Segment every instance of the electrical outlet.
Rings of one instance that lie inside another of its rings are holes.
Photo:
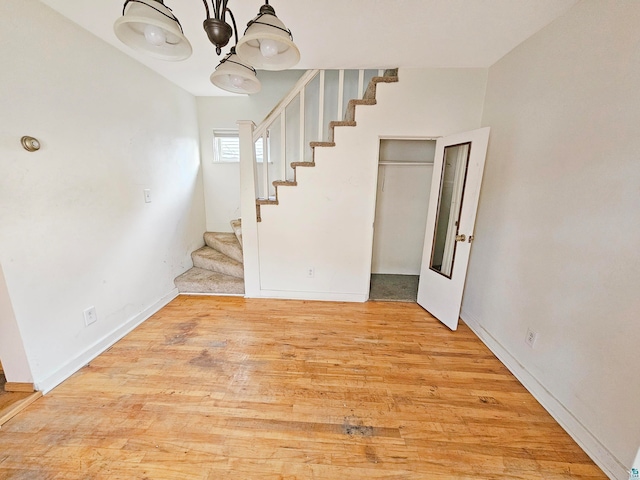
[[[525,342],[530,348],[534,348],[534,346],[536,342],[538,337],[538,333],[533,331],[529,328],[528,327]]]
[[[83,315],[84,313],[84,316],[85,326],[89,326],[97,321],[97,315],[96,310],[94,306],[93,306],[84,310]]]
[[[315,274],[315,270],[314,267],[308,267],[307,270],[307,277],[309,278],[313,278]]]
[[[639,447],[634,461],[632,465],[631,472],[630,480],[633,479],[640,478],[640,449]]]
[[[151,190],[149,189],[145,189],[143,190],[145,203],[151,203],[152,199],[151,198]]]

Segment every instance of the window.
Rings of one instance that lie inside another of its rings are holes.
[[[240,158],[239,149],[239,135],[237,130],[214,130],[213,141],[213,161],[217,163],[238,163]],[[263,162],[263,143],[261,138],[255,143],[256,161],[259,163]]]

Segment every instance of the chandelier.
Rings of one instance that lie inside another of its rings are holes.
[[[257,16],[249,22],[242,38],[238,41],[238,31],[233,13],[227,6],[229,0],[211,0],[211,9],[207,0],[202,0],[205,8],[206,18],[203,23],[203,27],[210,41],[216,48],[216,53],[220,56],[222,48],[226,46],[235,34],[235,45],[217,66],[210,79],[213,84],[220,88],[231,92],[251,94],[260,91],[261,86],[256,74],[256,69],[273,70],[285,70],[297,64],[300,58],[300,52],[295,44],[291,33],[278,18],[268,0],[261,7]],[[185,36],[181,24],[170,8],[165,5],[163,0],[126,0],[123,7],[123,14],[114,24],[115,34],[123,43],[136,50],[162,60],[179,61],[188,58],[192,52],[191,44]],[[227,22],[227,13],[233,25]]]

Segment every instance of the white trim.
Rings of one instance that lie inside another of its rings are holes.
[[[260,142],[262,143],[263,153],[262,171],[263,179],[263,188],[264,198],[270,198],[270,190],[271,188],[269,174],[269,164],[264,162],[265,154],[268,149],[265,135],[268,130],[254,143]],[[255,152],[255,146],[254,149]],[[257,157],[256,160],[257,163]]]
[[[128,321],[115,329],[72,359],[52,374],[43,380],[35,382],[35,389],[45,394],[49,392],[71,376],[113,345],[162,308],[178,296],[178,290],[174,289],[159,299],[143,311],[133,317]]]
[[[460,317],[466,324],[508,369],[587,454],[604,472],[609,478],[617,480],[629,480],[629,472],[619,460],[534,376],[503,346],[488,332],[482,326],[481,321],[463,308]]]
[[[290,91],[267,116],[258,126],[254,128],[253,135],[254,141],[258,139],[286,108],[298,94],[301,89],[305,88],[307,84],[311,82],[320,71],[316,69],[314,70],[309,70],[302,75],[298,81]]]
[[[239,297],[244,298],[244,294],[223,293],[203,292],[181,292],[180,291],[179,296],[195,296],[230,297]]]
[[[321,70],[319,76],[318,114],[318,141],[323,141],[324,135],[324,121],[325,87],[325,70]]]
[[[299,98],[299,158],[298,156],[300,162],[304,162],[305,160],[304,156],[305,144],[305,88],[300,89]]]
[[[378,138],[381,140],[417,140],[432,141],[436,141],[443,137],[439,136],[412,136],[390,135],[380,135]]]
[[[368,299],[368,294],[333,293],[323,292],[309,292],[289,291],[267,290],[260,290],[260,296],[255,298],[268,298],[281,299],[304,300],[327,301],[365,303]],[[245,295],[246,298],[253,298],[248,296]]]
[[[260,270],[257,213],[256,199],[257,193],[257,169],[255,159],[254,134],[255,124],[249,120],[242,120],[237,122],[240,133],[240,191],[243,245],[245,295],[254,297],[260,289]]]
[[[378,164],[381,166],[429,166],[433,167],[433,162],[420,161],[416,162],[389,161],[380,161]]]
[[[344,117],[343,104],[344,98],[343,100],[344,94],[344,69],[339,69],[338,92],[337,115],[337,120],[342,120]]]
[[[287,172],[286,132],[286,110],[283,110],[280,116],[280,150],[281,170],[283,173],[283,178],[286,178]]]

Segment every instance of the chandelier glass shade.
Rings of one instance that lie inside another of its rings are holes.
[[[241,59],[259,69],[270,70],[284,70],[292,67],[298,63],[300,58],[300,53],[292,38],[291,33],[276,16],[273,8],[266,3],[261,9],[257,17],[250,22],[243,36],[236,46],[236,51]]]
[[[142,52],[159,59],[170,61],[179,61],[188,58],[192,53],[192,46],[183,33],[181,25],[170,9],[160,1],[154,0],[128,0],[125,4],[123,10],[123,16],[116,20],[114,27],[114,31],[118,39],[135,50]]]
[[[216,86],[224,90],[234,93],[255,94],[261,90],[261,84],[257,78],[255,69],[242,63],[235,51],[235,47],[232,47],[229,53],[220,63],[210,78],[210,81]]]
[[[236,93],[257,93],[261,87],[256,74],[256,68],[266,70],[282,70],[290,68],[297,64],[300,58],[300,53],[292,38],[292,34],[277,17],[274,10],[266,0],[259,13],[248,25],[243,37],[238,42],[238,31],[232,12],[227,6],[229,0],[202,0],[205,8],[206,16],[203,26],[209,40],[215,46],[218,56],[235,32],[235,46],[216,68],[210,79],[213,84],[225,90]],[[181,24],[163,0],[126,0],[123,7],[123,16],[116,20],[114,27],[115,34],[123,43],[136,50],[162,60],[177,61],[187,59],[192,53],[192,46],[184,35]],[[226,20],[227,13],[231,17],[233,28]],[[213,5],[211,10],[208,1]]]

